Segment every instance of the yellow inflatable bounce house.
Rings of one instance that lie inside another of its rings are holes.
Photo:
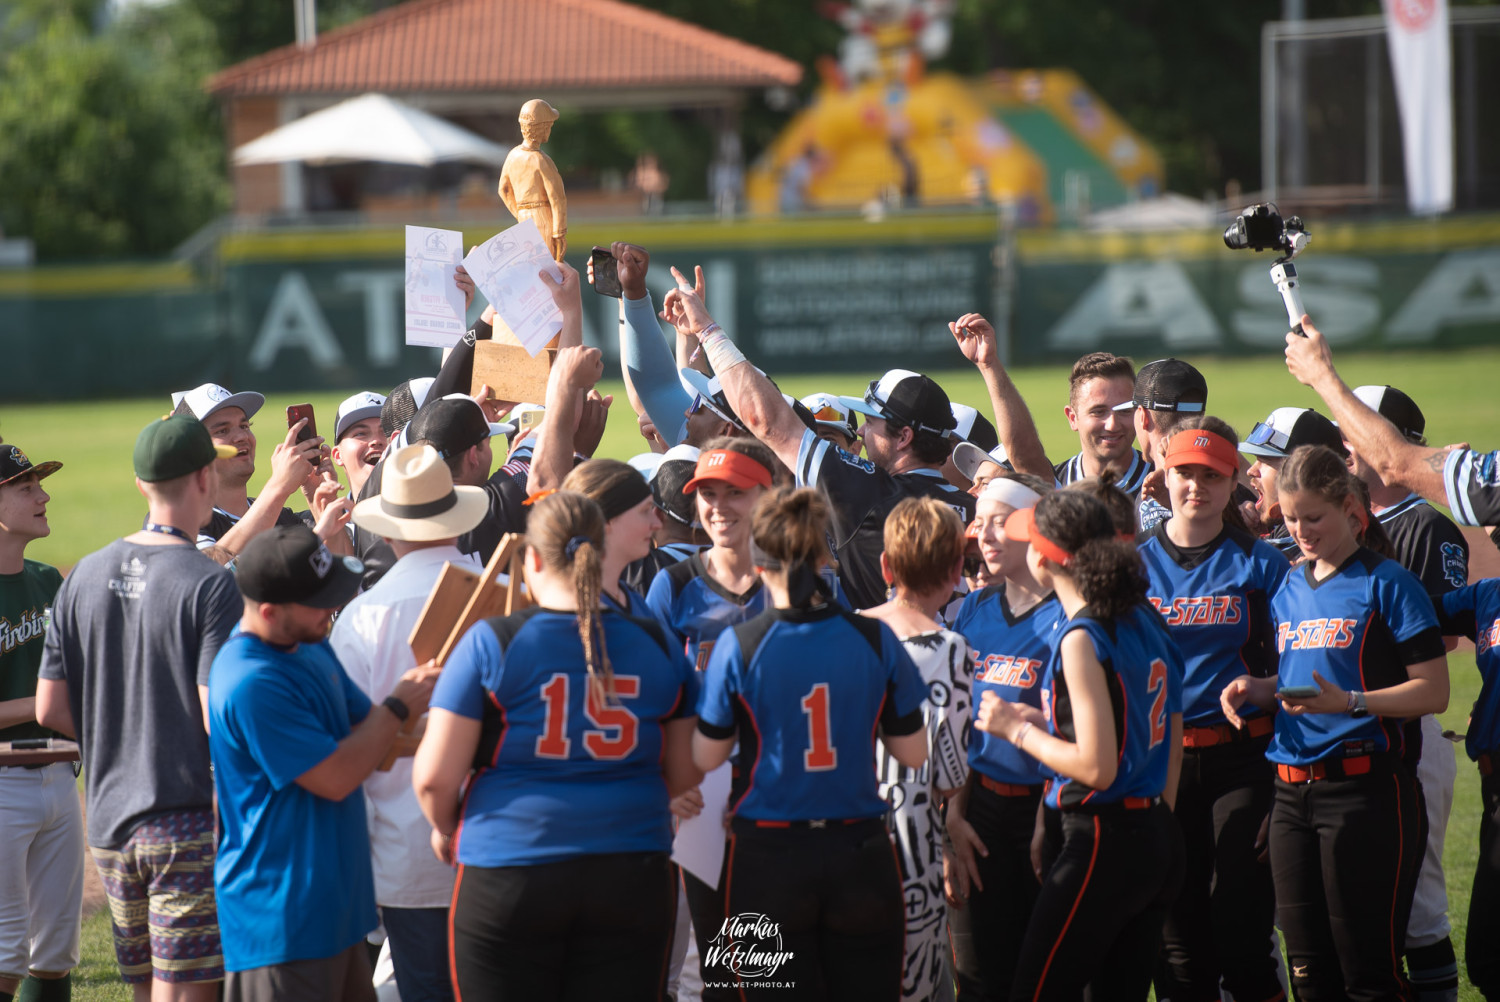
[[[1023,224],[1052,224],[1065,204],[1074,212],[1160,194],[1164,175],[1159,155],[1071,71],[1058,69],[997,72],[973,81],[945,72],[925,74],[924,61],[946,48],[947,30],[933,30],[947,12],[947,0],[872,0],[859,7],[839,8],[835,15],[850,29],[839,64],[829,60],[820,67],[823,80],[811,102],[797,113],[746,174],[747,196],[752,213],[771,214],[813,210],[856,210],[876,203],[918,207],[969,204],[1008,204]]]

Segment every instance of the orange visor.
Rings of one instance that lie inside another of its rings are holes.
[[[769,489],[772,485],[772,474],[766,467],[745,454],[728,450],[711,450],[703,453],[698,459],[693,478],[684,485],[683,494],[693,493],[701,482],[722,481],[743,490],[756,485]]]
[[[1199,429],[1180,431],[1169,440],[1164,464],[1168,468],[1186,465],[1202,465],[1233,478],[1237,474],[1239,466],[1238,450],[1227,439],[1213,432]]]
[[[1028,542],[1040,553],[1049,560],[1062,566],[1069,566],[1072,555],[1058,544],[1041,534],[1036,525],[1034,508],[1017,509],[1005,520],[1004,531],[1007,538],[1017,541]]]

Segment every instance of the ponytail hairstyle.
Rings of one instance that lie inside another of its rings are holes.
[[[1035,530],[1072,556],[1061,571],[1070,577],[1092,612],[1099,617],[1111,619],[1121,616],[1146,599],[1148,583],[1135,544],[1119,538],[1116,523],[1105,503],[1085,489],[1063,489],[1042,497],[1035,509]]]
[[[557,491],[536,502],[528,516],[526,543],[539,554],[545,567],[554,572],[571,576],[576,597],[578,626],[590,684],[603,702],[615,702],[613,678],[601,624],[601,563],[604,547],[605,520],[599,506],[583,494],[571,491]]]
[[[1063,489],[1088,495],[1100,501],[1104,506],[1114,526],[1115,533],[1122,539],[1133,540],[1139,529],[1135,504],[1128,495],[1115,485],[1121,473],[1107,467],[1097,477],[1085,478],[1068,485]]]
[[[817,489],[780,487],[763,495],[757,503],[752,518],[751,554],[754,564],[766,570],[785,572],[790,602],[794,608],[807,608],[819,595],[824,602],[829,599],[828,587],[819,574],[819,565],[831,560],[828,539],[829,507],[825,496]]]
[[[606,522],[619,517],[652,496],[650,487],[639,471],[619,460],[601,458],[589,460],[573,468],[564,480],[561,489],[581,493],[598,504]]]
[[[1210,432],[1223,438],[1238,449],[1240,441],[1234,428],[1220,418],[1210,415],[1195,415],[1182,420],[1177,426],[1177,432],[1192,430],[1201,430]],[[1231,497],[1221,514],[1224,524],[1247,532],[1251,531],[1245,521],[1242,513],[1234,500],[1232,491]]]
[[[1301,446],[1293,451],[1277,475],[1277,493],[1309,492],[1333,506],[1342,506],[1346,498],[1352,497],[1355,502],[1358,522],[1354,533],[1357,543],[1393,560],[1396,553],[1388,535],[1371,511],[1367,486],[1350,472],[1345,460],[1325,445]]]

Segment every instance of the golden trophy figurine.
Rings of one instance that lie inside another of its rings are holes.
[[[558,111],[542,99],[531,99],[521,107],[519,118],[524,142],[511,150],[502,169],[498,189],[499,196],[517,221],[533,219],[556,261],[562,261],[566,248],[567,212],[563,182],[553,160],[539,147],[549,139],[552,125],[559,117]]]

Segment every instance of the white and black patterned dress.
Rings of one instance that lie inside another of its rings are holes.
[[[902,1000],[940,1000],[953,998],[942,868],[944,832],[936,790],[957,788],[966,781],[970,715],[970,673],[973,658],[964,636],[941,629],[906,637],[903,643],[929,690],[923,709],[929,743],[929,762],[917,771],[901,766],[881,745],[877,745],[876,766],[881,795],[891,806],[890,822],[896,837],[905,898],[906,922],[906,960],[903,977]]]

